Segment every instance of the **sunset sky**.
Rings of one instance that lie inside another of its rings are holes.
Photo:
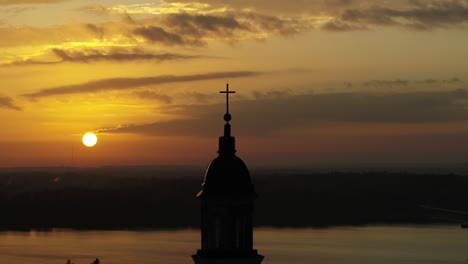
[[[238,155],[250,166],[308,167],[389,164],[451,164],[467,162],[468,155],[468,0],[258,0],[143,1],[87,0],[0,0],[0,117],[2,122],[0,134],[0,167],[61,166],[87,167],[113,165],[189,165],[204,166],[216,156],[218,136],[222,135],[225,97],[218,92],[224,89],[227,81],[237,93],[232,98],[231,108],[233,132],[237,139]],[[82,134],[95,131],[100,139],[95,147],[87,148],[81,142]]]

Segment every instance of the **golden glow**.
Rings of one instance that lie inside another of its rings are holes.
[[[468,35],[451,20],[424,24],[436,26],[437,30],[410,30],[401,18],[393,16],[395,23],[379,24],[375,19],[347,20],[341,15],[347,10],[362,10],[363,14],[373,14],[375,5],[404,12],[416,8],[406,0],[388,1],[365,0],[342,5],[335,1],[302,1],[297,5],[290,5],[283,1],[179,1],[175,0],[145,1],[141,0],[123,1],[22,1],[20,6],[0,6],[0,118],[7,129],[0,130],[0,167],[25,166],[85,166],[170,164],[199,165],[211,158],[222,123],[224,97],[217,94],[228,80],[234,89],[242,90],[233,99],[234,135],[239,137],[238,146],[247,160],[264,164],[290,163],[332,162],[381,163],[402,160],[420,161],[432,155],[433,161],[463,159],[468,153],[468,144],[463,144],[468,128],[464,112],[456,112],[467,97]],[[263,131],[241,125],[256,120],[244,114],[242,108],[257,101],[276,120],[268,134],[247,138],[240,131]],[[294,113],[307,109],[282,107],[300,99],[302,95],[318,95],[312,100],[324,100],[317,110],[336,113],[322,117],[300,118]],[[184,81],[182,77],[236,71],[252,72],[251,77]],[[392,93],[410,93],[399,111],[372,103],[373,99],[391,98]],[[344,93],[368,100],[369,109],[338,104],[326,105],[326,98],[349,98]],[[45,90],[70,91],[36,98],[24,96]],[[366,117],[354,122],[344,111],[348,106]],[[434,97],[426,92],[441,92],[448,98],[445,102],[419,97],[424,96]],[[160,83],[147,81],[159,76],[174,76],[175,82]],[[200,120],[193,129],[173,120]],[[414,106],[416,120],[404,117],[402,112]],[[89,149],[97,143],[96,134],[105,135],[105,144]],[[418,119],[433,110],[435,118]],[[95,131],[96,135],[82,136],[88,131]],[[139,28],[146,28],[145,34],[137,34]],[[392,85],[400,80],[409,85]],[[374,106],[378,111],[372,115],[364,111],[374,111]],[[383,85],[368,85],[373,80]],[[126,129],[111,130],[120,127],[133,127]],[[164,127],[164,131],[155,130],[159,126]],[[48,2],[45,6],[33,3]],[[79,144],[80,135],[85,146]]]
[[[98,140],[96,135],[94,133],[88,132],[82,137],[82,141],[84,145],[88,147],[92,147],[96,145],[97,141]]]
[[[118,13],[137,14],[154,14],[158,15],[163,14],[177,13],[190,12],[195,12],[204,14],[211,13],[220,12],[224,12],[228,7],[218,8],[214,8],[209,4],[197,2],[189,3],[170,3],[161,1],[163,2],[157,3],[147,3],[139,4],[123,5],[119,5],[109,8],[112,12]]]

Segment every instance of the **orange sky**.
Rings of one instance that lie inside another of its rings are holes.
[[[347,166],[366,164],[463,164],[468,153],[467,65],[468,61],[468,0],[405,1],[345,0],[290,1],[268,0],[252,1],[240,0],[224,1],[202,0],[198,2],[180,0],[156,1],[0,0],[0,117],[3,123],[0,133],[0,167],[48,166],[163,165],[204,165],[216,155],[217,139],[222,133],[225,97],[219,94],[227,81],[237,93],[232,97],[233,133],[237,138],[239,154],[248,165],[298,167]],[[87,131],[98,132],[99,142],[93,149],[82,146],[81,137]]]

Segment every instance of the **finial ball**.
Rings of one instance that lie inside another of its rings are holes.
[[[229,122],[232,118],[230,114],[228,113],[227,112],[224,116],[224,120],[227,122]]]

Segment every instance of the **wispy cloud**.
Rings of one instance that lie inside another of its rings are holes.
[[[0,27],[0,47],[11,47],[16,48],[26,46],[30,48],[36,48],[41,50],[48,46],[61,47],[73,46],[77,48],[90,47],[103,47],[127,45],[131,43],[130,39],[121,36],[124,26],[121,24],[111,23],[95,25],[97,27],[102,28],[107,38],[101,38],[100,33],[92,29],[89,24],[68,23],[60,25],[45,27],[24,26],[6,27]],[[21,56],[23,54],[17,54]]]
[[[139,36],[152,43],[159,43],[167,45],[200,45],[203,43],[199,40],[195,39],[188,39],[178,34],[172,33],[167,31],[161,27],[157,26],[146,26],[142,27],[138,27],[133,31],[136,36]]]
[[[35,46],[54,46],[60,48],[71,42],[75,48],[85,48],[87,43],[93,47],[101,47],[129,45],[134,47],[149,44],[164,45],[170,47],[174,45],[193,46],[198,46],[206,44],[210,41],[219,41],[231,43],[249,39],[266,39],[274,35],[288,36],[314,29],[313,21],[300,17],[267,15],[250,11],[242,10],[238,12],[227,11],[214,14],[184,13],[173,13],[145,18],[133,18],[126,14],[125,19],[112,20],[104,23],[69,23],[61,25],[46,27],[10,27],[6,28],[0,27],[0,47],[15,47],[22,46],[26,43]]]
[[[187,13],[167,14],[147,25],[136,27],[133,31],[134,35],[152,43],[158,43],[168,45],[189,45],[196,46],[205,45],[208,39],[235,42],[244,39],[263,39],[271,35],[276,35],[289,36],[313,29],[312,21],[288,17],[280,17],[265,15],[259,13],[245,12],[234,13],[228,12],[214,15],[208,14],[193,14]]]
[[[18,106],[14,103],[14,101],[11,97],[5,96],[0,96],[0,107],[20,111],[22,110],[22,108]]]
[[[276,90],[258,91],[258,90],[253,92],[253,96],[257,99],[274,98],[282,97],[291,96],[293,95],[293,91],[290,89],[285,89],[281,90],[277,89]]]
[[[301,13],[321,13],[328,10],[338,10],[342,7],[347,7],[353,5],[362,5],[362,2],[369,2],[369,0],[336,0],[316,1],[292,0],[285,1],[283,0],[258,0],[254,1],[238,0],[223,1],[215,0],[202,0],[198,2],[204,5],[209,5],[213,9],[218,8],[242,10],[246,9],[251,10],[262,11],[268,13],[292,13],[296,14]],[[177,5],[194,3],[190,0],[165,0],[164,2],[173,6]],[[379,0],[370,0],[371,2],[376,2]],[[400,0],[392,0],[396,2]]]
[[[93,24],[85,24],[86,29],[87,29],[95,34],[101,39],[104,37],[104,27]]]
[[[43,61],[31,58],[26,60],[16,61],[4,65],[32,65],[55,64],[67,62],[72,63],[80,63],[103,62],[107,61],[112,62],[148,61],[153,61],[157,62],[164,61],[174,61],[200,58],[200,56],[165,52],[153,52],[135,48],[130,50],[119,48],[112,48],[107,50],[103,49],[91,49],[77,50],[53,49],[51,50],[52,54],[59,58],[59,60],[49,61]]]
[[[254,100],[237,100],[232,109],[234,127],[236,135],[261,135],[303,128],[308,128],[323,124],[350,122],[361,123],[426,123],[460,121],[468,121],[468,109],[465,102],[468,98],[468,90],[454,90],[439,92],[420,92],[387,94],[355,93],[310,94],[283,96],[278,97],[274,94]],[[190,135],[207,136],[213,136],[216,131],[220,131],[220,118],[224,109],[222,104],[200,104],[192,105],[166,107],[164,114],[179,116],[187,116],[188,112],[192,118],[188,118],[147,124],[132,124],[122,125],[112,128],[102,128],[100,132],[117,133],[136,133],[163,136],[186,136]],[[190,132],[185,128],[191,127]]]
[[[128,4],[130,5],[117,5],[106,9],[110,12],[125,14],[143,14],[160,15],[164,14],[194,12],[201,14],[213,13],[224,12],[228,8],[224,6],[220,7],[213,7],[211,4],[198,2],[186,2],[188,3],[177,2],[161,1],[157,3]]]
[[[251,77],[260,75],[264,72],[246,71],[238,71],[234,72],[221,72],[176,76],[170,75],[135,78],[113,78],[94,81],[81,84],[63,86],[48,88],[32,93],[23,95],[31,99],[35,99],[45,97],[72,94],[89,93],[118,90],[132,89],[149,86],[170,83],[190,82],[195,81],[232,78]]]
[[[364,86],[369,87],[405,87],[414,84],[434,85],[447,84],[453,84],[462,83],[462,79],[461,81],[458,77],[453,77],[453,78],[441,80],[434,79],[416,80],[406,80],[402,79],[390,80],[374,80],[368,81],[363,83]]]
[[[71,51],[58,49],[54,49],[53,52],[64,62],[86,62],[84,63],[95,61],[125,61],[144,60],[165,61],[180,60],[197,58],[200,56],[178,54],[165,52],[155,53],[150,52],[139,49],[135,49],[128,51],[121,49],[112,49],[108,51],[100,50]]]
[[[438,28],[443,28],[452,27],[458,28],[466,26],[468,22],[468,1],[464,0],[448,0],[426,1],[413,0],[409,1],[410,5],[398,8],[388,7],[380,5],[375,5],[365,8],[350,8],[345,10],[338,16],[323,26],[322,29],[333,31],[344,31],[369,28],[371,26],[395,26],[418,30],[428,30]]]
[[[333,32],[340,32],[351,31],[366,30],[368,26],[362,25],[357,25],[344,22],[338,19],[333,19],[323,24],[321,28],[323,30]]]

